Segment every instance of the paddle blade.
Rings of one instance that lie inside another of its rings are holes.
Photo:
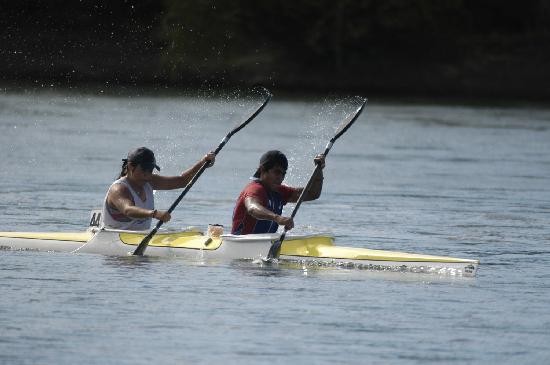
[[[355,111],[352,113],[342,122],[335,135],[331,140],[333,142],[336,140],[348,130],[358,118],[362,112],[367,102],[367,98],[357,96],[355,98],[359,104]]]
[[[145,236],[136,249],[133,253],[133,255],[137,255],[142,256],[149,243],[158,230],[161,224],[162,226],[163,221],[158,221],[158,222],[154,229],[146,236]]]
[[[277,259],[279,257],[282,244],[282,240],[280,239],[274,242],[273,242],[268,253],[267,258],[269,260],[273,259]]]

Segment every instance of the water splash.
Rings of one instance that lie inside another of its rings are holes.
[[[426,266],[410,266],[406,265],[396,266],[388,266],[376,264],[364,264],[352,262],[331,261],[319,260],[299,260],[280,258],[279,261],[279,266],[292,267],[307,272],[307,269],[322,268],[332,268],[358,270],[362,270],[382,272],[410,273],[421,274],[427,274],[454,277],[470,277],[475,276],[468,270],[463,270],[455,268],[436,266],[438,267]]]
[[[306,122],[304,129],[300,132],[296,138],[297,143],[289,150],[289,167],[287,175],[291,184],[302,185],[306,184],[311,172],[314,167],[312,161],[317,154],[322,153],[327,142],[334,136],[344,120],[360,105],[359,100],[355,97],[348,97],[340,98],[335,97],[331,98],[325,98],[322,102],[309,104],[314,106],[306,113],[312,116]],[[305,168],[306,165],[311,168]]]

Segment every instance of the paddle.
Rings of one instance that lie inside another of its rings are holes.
[[[341,125],[336,134],[330,140],[326,146],[325,150],[323,153],[326,158],[335,141],[348,130],[351,126],[358,118],[367,102],[367,98],[361,98],[361,105],[357,108],[355,112],[348,116]],[[310,189],[313,184],[314,179],[321,167],[318,163],[307,184],[301,193],[290,217],[294,218],[306,194]],[[268,253],[267,259],[270,260],[279,257],[282,244],[288,231],[285,227],[285,229],[278,240],[273,242]]]
[[[217,155],[233,135],[239,131],[252,121],[264,108],[270,100],[272,96],[271,92],[264,87],[259,87],[260,91],[265,95],[265,100],[255,112],[244,122],[238,125],[227,134],[222,140],[213,153]],[[179,196],[169,208],[167,212],[171,213],[202,174],[208,166],[209,162],[205,162],[187,185]],[[151,232],[147,236],[146,235],[133,253],[135,255],[143,255],[144,252],[148,244],[152,238],[157,232],[164,222],[159,220]]]

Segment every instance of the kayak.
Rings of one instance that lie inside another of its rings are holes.
[[[338,246],[334,245],[334,238],[329,234],[293,235],[289,234],[283,242],[279,260],[322,266],[340,266],[349,268],[421,272],[467,276],[475,276],[479,264],[478,260],[362,248]],[[240,235],[203,233],[195,228],[181,231],[162,231],[153,236],[145,252],[146,256],[176,257],[224,260],[247,259],[265,259],[272,243],[279,238],[279,234],[260,234]],[[107,229],[96,226],[92,226],[83,232],[0,232],[0,250],[24,250],[53,251],[125,256],[133,252],[148,232]]]
[[[446,273],[465,276],[475,276],[479,262],[477,260],[409,253],[353,247],[334,246],[334,237],[324,234],[313,235],[288,235],[282,245],[279,261],[301,261],[319,265],[336,265],[350,267],[371,269]],[[197,258],[230,260],[241,259],[265,259],[273,241],[279,238],[278,234],[223,235],[216,237],[192,229],[178,232],[159,232],[151,240],[146,251],[146,256]],[[51,232],[0,232],[0,250],[29,250],[89,253],[119,256],[131,255],[148,232],[92,228],[82,232],[55,233]]]

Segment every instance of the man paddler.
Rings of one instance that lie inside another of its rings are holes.
[[[252,178],[239,195],[233,214],[233,220],[231,233],[238,235],[260,233],[275,233],[281,224],[288,230],[294,227],[293,218],[282,215],[283,206],[290,202],[297,202],[304,187],[291,187],[283,184],[288,166],[288,161],[285,155],[277,150],[271,150],[261,156],[259,167]],[[323,183],[323,174],[322,169],[325,165],[325,156],[321,154],[315,157],[314,163],[322,166],[313,177],[313,184],[304,197],[305,201],[316,200],[321,194]]]

